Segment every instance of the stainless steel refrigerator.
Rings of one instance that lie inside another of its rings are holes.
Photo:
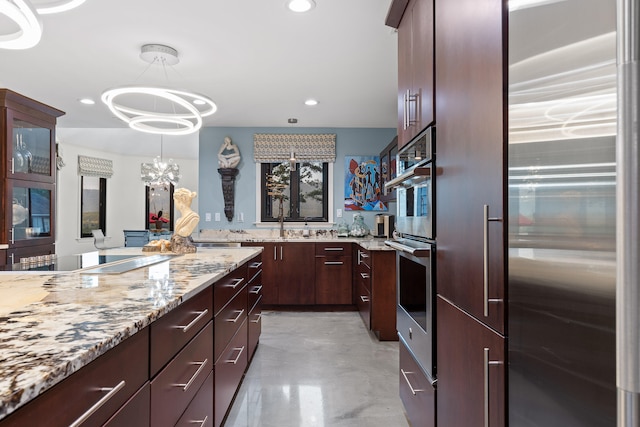
[[[615,426],[617,415],[616,392],[616,141],[617,129],[616,0],[539,0],[509,2],[509,55],[508,204],[509,208],[508,291],[508,420],[511,427],[586,427]]]

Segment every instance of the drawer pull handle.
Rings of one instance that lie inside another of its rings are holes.
[[[360,297],[362,301],[362,302],[366,303],[369,302],[369,297],[367,296],[360,296]]]
[[[249,265],[249,268],[257,269],[261,267],[263,263],[261,262],[254,262]]]
[[[341,261],[328,261],[324,262],[324,265],[341,265],[345,264]]]
[[[344,249],[345,248],[337,247],[328,247],[323,249],[326,251],[343,251]]]
[[[189,364],[196,365],[200,365],[196,372],[194,374],[189,380],[186,384],[174,384],[175,387],[182,387],[184,392],[186,392],[193,383],[198,376],[203,370],[207,364],[208,363],[208,359],[203,360],[205,361],[199,362],[192,362]]]
[[[244,281],[244,278],[238,278],[236,279],[232,279],[233,284],[228,284],[224,286],[228,287],[231,287],[232,289],[236,289],[237,286]]]
[[[256,317],[256,320],[251,320],[252,323],[259,323],[261,319],[262,315],[262,313],[258,313]]]
[[[71,422],[70,427],[78,427],[83,423],[90,417],[106,403],[126,385],[125,380],[121,380],[116,386],[111,388],[107,388],[103,387],[98,389],[100,391],[108,391],[108,393],[99,400],[84,413],[79,417],[72,423]]]
[[[234,348],[233,351],[238,351],[238,354],[235,359],[231,360],[232,359],[226,360],[226,363],[237,364],[245,348],[245,346],[240,347],[242,348]]]
[[[205,416],[203,420],[193,420],[188,423],[193,424],[197,424],[199,423],[201,427],[205,426],[208,420],[208,416]]]
[[[255,286],[250,292],[252,294],[259,294],[263,287],[263,285],[257,285],[259,286]]]
[[[188,324],[185,326],[178,326],[178,328],[182,328],[182,331],[185,333],[191,328],[201,319],[208,313],[208,308],[203,311],[197,312],[193,312],[198,315]]]
[[[364,279],[369,279],[370,277],[371,276],[367,273],[360,273],[361,277]]]
[[[415,394],[419,392],[423,392],[426,390],[418,389],[414,389],[407,376],[407,374],[413,374],[413,372],[406,372],[402,369],[401,368],[401,372],[403,376],[413,395],[417,395]]]
[[[486,347],[483,349],[484,355],[484,426],[489,427],[489,423],[490,419],[489,414],[489,392],[490,394],[489,385],[489,366],[498,366],[503,364],[503,361],[494,360],[490,360],[490,354],[489,356],[490,349]]]
[[[235,323],[241,318],[245,310],[243,309],[239,311],[237,316],[233,319],[226,319],[228,322]]]

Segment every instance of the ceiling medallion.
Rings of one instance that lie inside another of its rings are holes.
[[[149,133],[173,135],[185,135],[198,131],[202,126],[202,118],[215,113],[217,107],[211,99],[203,95],[185,91],[155,86],[125,86],[105,91],[102,95],[102,100],[116,117],[128,124],[132,129]],[[140,57],[146,62],[164,67],[174,65],[179,62],[177,51],[169,46],[151,44],[142,46]]]
[[[39,15],[58,13],[72,9],[84,3],[87,0],[60,0],[47,3],[40,7],[36,7],[38,1],[20,0],[0,0],[0,15],[3,15],[15,24],[18,28],[15,32],[6,34],[0,34],[0,48],[9,49],[27,49],[33,47],[39,43],[42,35],[42,25],[40,21]]]

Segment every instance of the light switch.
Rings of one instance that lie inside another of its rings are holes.
[[[206,222],[210,222],[211,220],[211,213],[207,213],[209,212],[205,213],[205,220]]]
[[[221,220],[221,217],[219,212],[216,212],[215,215],[215,221],[218,222]]]
[[[337,209],[336,214],[337,218],[342,218],[343,214],[343,213],[342,209]]]

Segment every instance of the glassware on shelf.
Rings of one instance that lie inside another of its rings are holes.
[[[26,144],[24,141],[23,136],[24,135],[20,134],[20,142],[22,154],[23,157],[25,162],[25,166],[26,172],[31,172],[32,170],[33,158],[32,154],[28,149]]]
[[[28,215],[28,209],[23,206],[17,199],[13,199],[12,208],[12,225],[16,225],[20,224],[26,220]]]
[[[13,151],[13,172],[24,172],[26,163],[24,158],[22,154],[21,145],[21,141],[20,134],[16,134],[16,140],[15,147]]]

